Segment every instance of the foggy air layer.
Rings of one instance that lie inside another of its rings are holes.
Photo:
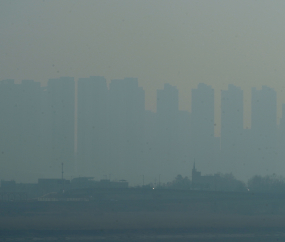
[[[252,89],[252,122],[251,129],[243,129],[243,91],[238,87],[231,85],[221,93],[221,138],[214,136],[214,91],[211,86],[200,83],[196,89],[192,89],[191,112],[178,110],[179,96],[177,87],[165,83],[163,90],[157,90],[157,113],[145,110],[145,93],[136,78],[129,78],[112,80],[108,89],[105,77],[92,75],[90,78],[80,78],[76,84],[73,77],[64,77],[49,80],[47,86],[41,87],[39,82],[23,80],[21,84],[15,84],[13,80],[3,80],[0,84],[1,140],[1,177],[6,180],[13,179],[19,182],[28,182],[35,181],[39,178],[58,178],[61,174],[61,164],[64,163],[66,178],[82,176],[116,180],[125,179],[134,185],[142,184],[142,179],[151,184],[159,179],[170,182],[178,173],[190,177],[193,163],[205,174],[218,172],[233,173],[237,178],[245,180],[257,174],[268,175],[284,171],[283,159],[285,143],[284,138],[285,126],[283,117],[277,127],[276,91],[264,85],[261,90]],[[77,107],[77,115],[74,114]]]
[[[0,53],[0,147],[1,179],[19,182],[37,182],[37,178],[61,178],[61,164],[64,163],[64,179],[87,176],[95,179],[126,180],[133,185],[172,181],[179,173],[190,178],[195,159],[197,170],[203,174],[232,173],[238,179],[245,181],[255,175],[285,175],[284,155],[285,135],[284,109],[281,104],[285,103],[284,87],[285,70],[284,65],[284,1],[229,1],[225,0],[209,1],[122,0],[118,1],[74,0],[49,1],[21,0],[9,1],[0,0],[0,30],[1,34]]]

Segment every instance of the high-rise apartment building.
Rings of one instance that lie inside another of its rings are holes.
[[[221,148],[223,157],[223,161],[225,165],[225,170],[228,172],[238,173],[245,162],[243,156],[244,141],[243,122],[243,92],[240,88],[230,84],[228,87],[228,90],[222,90],[221,93]]]
[[[203,83],[200,83],[196,89],[192,89],[192,96],[191,129],[191,146],[193,157],[202,169],[207,172],[213,170],[216,166],[216,153],[219,146],[219,139],[215,138],[214,133],[214,89],[210,86]]]
[[[40,148],[40,83],[29,80],[24,80],[19,84],[15,84],[13,80],[5,80],[0,82],[0,147],[1,175],[2,179],[14,179],[29,182],[35,181],[41,175]]]
[[[242,135],[243,129],[243,92],[240,88],[230,84],[228,87],[228,90],[222,90],[221,93],[221,144],[222,150],[230,149],[236,145],[239,141],[239,139]]]
[[[154,162],[157,162],[162,172],[166,174],[170,171],[175,167],[175,162],[177,158],[179,143],[178,131],[179,97],[179,93],[177,88],[169,84],[164,84],[164,89],[160,90],[157,90],[157,97],[156,130],[157,134],[156,145],[157,156]]]
[[[1,177],[5,178],[7,174],[12,174],[12,179],[15,179],[18,174],[17,173],[22,167],[19,161],[19,155],[16,151],[20,146],[19,137],[20,129],[19,131],[20,115],[19,108],[20,102],[18,85],[14,84],[14,80],[4,80],[0,82],[0,112],[1,110],[0,119],[0,159],[2,168],[1,169]]]
[[[285,172],[285,164],[284,160],[285,154],[285,104],[282,104],[282,116],[280,120],[280,124],[278,129],[277,140],[277,146],[276,144],[277,151],[277,155],[276,170],[278,170],[277,174],[284,174]]]
[[[109,123],[109,132],[110,166],[111,174],[117,173],[119,177],[133,176],[133,180],[138,179],[139,168],[142,162],[142,145],[144,125],[145,109],[145,93],[143,88],[139,87],[137,78],[124,78],[126,79],[112,80],[109,87],[109,99],[108,103]]]
[[[40,92],[41,88],[39,82],[35,82],[32,80],[24,80],[18,85],[19,91],[19,97],[20,101],[19,106],[19,116],[20,114],[19,128],[20,132],[18,137],[21,144],[19,148],[20,158],[22,164],[26,167],[23,171],[25,177],[30,177],[33,181],[37,181],[38,177],[41,177],[44,171],[41,163],[40,154],[40,117],[41,113],[40,96]]]
[[[108,174],[108,130],[108,115],[107,111],[108,99],[108,90],[106,80],[104,77],[98,76],[92,76],[88,78],[80,78],[78,81],[78,101],[77,124],[77,156],[76,165],[79,175],[83,176],[96,176],[97,178],[101,178],[102,174]]]
[[[251,107],[252,111],[251,120],[252,142],[253,152],[256,156],[252,159],[253,167],[260,170],[260,174],[266,174],[271,173],[275,171],[276,153],[276,143],[277,121],[277,95],[275,90],[266,86],[262,86],[262,90],[257,90],[256,88],[252,88],[252,98]]]
[[[42,158],[45,162],[47,174],[50,177],[59,177],[61,170],[61,163],[64,163],[65,176],[72,176],[74,172],[74,131],[75,109],[75,83],[73,77],[61,77],[57,79],[49,79],[47,87],[43,88],[41,93],[42,97],[41,103],[42,107],[42,117],[41,115],[42,123],[41,127],[42,147]]]

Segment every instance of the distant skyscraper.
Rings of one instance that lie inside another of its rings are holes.
[[[221,93],[221,145],[226,171],[229,172],[237,173],[239,168],[243,165],[244,161],[242,158],[243,150],[243,109],[243,92],[240,88],[230,84],[228,87],[228,90],[222,90]]]
[[[277,124],[277,95],[275,90],[266,86],[262,86],[262,90],[257,90],[256,88],[252,88],[252,107],[251,126],[252,130],[259,133],[260,135],[267,134],[266,132],[270,133],[270,135],[274,129],[275,131]]]
[[[280,130],[285,131],[285,104],[282,104],[282,118],[280,120],[280,127],[279,125]],[[284,137],[285,140],[285,132],[283,137]]]
[[[0,159],[2,167],[1,172],[1,177],[4,179],[14,179],[27,182],[36,181],[41,174],[40,171],[41,164],[40,159],[40,104],[40,83],[28,80],[24,80],[21,84],[15,84],[13,80],[5,80],[0,82]]]
[[[275,90],[266,86],[262,86],[262,90],[257,90],[256,88],[252,88],[252,101],[251,105],[252,110],[251,121],[252,139],[253,149],[253,153],[256,154],[254,160],[253,158],[254,165],[260,172],[264,174],[268,174],[275,170],[276,152],[277,111],[277,96]]]
[[[170,147],[167,148],[171,148],[170,141],[173,142],[173,139],[176,134],[177,128],[178,123],[177,123],[179,108],[178,109],[179,103],[179,98],[178,89],[174,86],[169,85],[171,84],[165,84],[164,89],[160,90],[157,90],[157,130],[159,133],[161,140],[161,142],[165,142],[169,143]]]
[[[168,117],[172,116],[173,118],[177,114],[179,106],[179,93],[177,88],[176,87],[169,84],[164,84],[164,89],[160,90],[157,90],[157,114],[163,116]]]
[[[95,176],[99,179],[104,174],[109,174],[107,167],[108,167],[108,124],[107,115],[108,93],[106,78],[99,76],[93,76],[89,78],[80,78],[78,81],[78,110],[77,118],[78,122],[77,127],[78,138],[77,149],[77,166],[79,175],[91,176]]]
[[[277,146],[277,162],[276,170],[278,170],[277,174],[284,174],[285,172],[285,133],[285,104],[282,104],[282,118],[280,119],[280,123],[278,131],[278,141],[276,146]]]
[[[221,143],[222,149],[227,149],[233,146],[235,146],[238,141],[237,139],[242,135],[243,127],[243,92],[240,88],[233,85],[229,85],[227,90],[222,90],[221,93]]]
[[[191,130],[192,148],[193,158],[195,158],[197,163],[204,171],[208,172],[212,170],[216,167],[216,153],[219,146],[219,140],[214,137],[214,89],[210,86],[200,82],[197,89],[192,89],[192,102],[191,125]]]
[[[160,90],[157,90],[157,123],[156,121],[157,139],[156,141],[157,145],[157,153],[156,162],[159,162],[159,166],[165,174],[167,171],[171,170],[175,167],[174,163],[176,163],[178,152],[179,143],[178,138],[178,131],[179,97],[179,93],[177,88],[169,84],[164,84],[164,89]]]
[[[41,113],[40,96],[40,82],[35,82],[32,80],[23,80],[19,87],[19,94],[20,102],[19,106],[20,118],[20,128],[19,138],[21,145],[19,149],[21,155],[20,162],[27,168],[23,172],[25,177],[29,177],[33,179],[33,181],[37,181],[38,178],[42,176],[43,169],[40,158],[40,117]]]
[[[214,89],[210,86],[200,82],[197,89],[192,89],[192,130],[193,130],[192,134],[194,139],[199,142],[199,141],[204,142],[206,138],[214,137]]]
[[[158,173],[157,161],[156,152],[157,154],[156,145],[157,134],[156,129],[156,113],[152,112],[153,111],[146,110],[145,113],[145,121],[144,132],[143,143],[144,141],[143,148],[143,156],[144,160],[142,168],[142,174],[149,174],[153,177],[161,173]]]
[[[141,164],[142,160],[142,147],[145,110],[145,93],[143,88],[139,87],[137,78],[127,78],[120,80],[112,80],[110,84],[109,95],[109,137],[110,141],[109,145],[110,153],[110,167],[112,174],[117,174],[121,177],[133,176],[132,180],[141,179],[137,177],[139,172],[138,168]]]
[[[21,144],[19,140],[20,114],[19,110],[20,108],[19,88],[14,82],[14,80],[4,80],[0,82],[0,147],[1,177],[5,178],[15,179],[18,174],[19,170],[24,168],[19,161],[19,155],[16,151],[20,148]],[[12,177],[7,177],[8,173]]]
[[[75,85],[74,78],[70,77],[62,77],[58,79],[50,79],[46,88],[43,89],[42,94],[42,118],[41,116],[42,121],[41,132],[43,147],[42,153],[43,159],[46,159],[46,165],[47,163],[46,171],[49,172],[49,176],[57,177],[60,176],[61,163],[64,163],[65,171],[65,175],[72,175],[74,171],[74,129],[75,107]]]

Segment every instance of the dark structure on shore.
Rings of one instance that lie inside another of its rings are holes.
[[[199,190],[220,191],[229,191],[242,192],[246,191],[246,187],[244,183],[243,182],[236,179],[235,178],[231,173],[229,174],[222,174],[218,173],[213,175],[208,175],[202,176],[200,172],[196,170],[195,161],[193,166],[192,173],[192,189],[195,190]]]

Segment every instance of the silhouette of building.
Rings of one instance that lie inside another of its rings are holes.
[[[161,118],[163,119],[171,117],[172,119],[169,121],[174,123],[172,124],[175,124],[175,117],[179,109],[179,96],[178,89],[174,86],[171,85],[167,83],[168,84],[164,84],[164,89],[160,90],[157,90],[157,114],[163,117]]]
[[[7,179],[6,175],[10,174],[15,179],[19,170],[24,168],[19,161],[19,153],[16,152],[21,146],[18,136],[20,132],[19,127],[20,129],[20,113],[19,111],[20,107],[19,90],[18,85],[14,84],[14,80],[8,79],[10,80],[4,80],[0,82],[0,139],[0,149],[1,175],[2,179]]]
[[[262,90],[257,90],[256,88],[252,88],[252,109],[251,126],[252,130],[259,132],[260,132],[261,136],[262,134],[266,134],[265,132],[271,133],[276,129],[277,121],[277,95],[275,90],[266,86],[262,86]]]
[[[43,172],[40,160],[40,116],[41,112],[40,97],[40,83],[32,80],[23,80],[19,86],[19,96],[20,100],[19,107],[20,117],[19,126],[20,132],[18,138],[21,145],[18,150],[20,154],[20,158],[19,160],[26,169],[23,176],[33,178],[34,182]]]
[[[108,116],[109,122],[109,149],[110,173],[115,174],[119,177],[125,177],[138,182],[140,170],[139,168],[143,165],[143,157],[142,153],[143,147],[144,125],[145,109],[145,93],[142,87],[138,87],[138,78],[124,78],[126,79],[112,80],[109,86]]]
[[[108,90],[106,80],[104,77],[98,76],[94,76],[87,78],[80,78],[78,81],[78,94],[77,131],[77,163],[78,171],[80,175],[99,176],[102,174],[108,174],[107,164],[108,158],[107,156],[108,152],[108,115],[107,111],[108,99]]]
[[[210,86],[207,85],[203,83],[200,83],[197,88],[198,89],[192,89],[192,118],[193,134],[196,140],[197,139],[202,140],[203,138],[214,137],[214,89]],[[193,131],[196,130],[196,132]]]
[[[158,159],[157,155],[156,144],[157,139],[156,124],[156,113],[148,110],[145,111],[144,124],[143,146],[143,153],[142,155],[144,160],[143,165],[139,166],[141,167],[142,176],[144,174],[148,174],[152,177],[156,177],[159,173],[160,167],[158,164],[157,159]]]
[[[46,176],[53,177],[58,177],[58,172],[61,167],[61,163],[65,163],[64,164],[67,175],[72,175],[74,171],[74,129],[75,107],[75,83],[73,77],[61,77],[58,79],[49,79],[47,86],[42,89],[41,98],[42,113],[41,117],[42,121],[41,125],[42,149],[42,156],[43,164],[47,173]]]
[[[210,175],[208,176],[202,176],[200,172],[196,170],[195,161],[193,166],[192,173],[192,187],[193,189],[206,190],[213,190],[213,188],[215,184],[215,177]]]
[[[241,137],[243,129],[243,92],[240,88],[230,84],[228,87],[228,90],[222,90],[221,93],[221,145],[222,149],[230,149],[236,145],[239,141],[239,137]]]
[[[1,149],[0,156],[2,176],[1,177],[5,179],[9,174],[14,179],[29,181],[36,179],[40,171],[40,119],[40,83],[29,80],[24,80],[19,84],[15,84],[13,80],[5,80],[0,82],[0,145]]]
[[[243,166],[244,159],[242,151],[245,140],[244,141],[243,122],[243,92],[240,88],[230,84],[228,87],[228,90],[222,90],[221,93],[221,148],[226,171],[240,173]]]
[[[192,189],[197,190],[201,190],[222,191],[243,192],[247,191],[246,187],[244,183],[238,180],[236,180],[234,176],[230,173],[231,174],[226,174],[224,175],[220,173],[217,173],[213,175],[207,175],[203,176],[202,177],[201,172],[197,171],[195,165],[195,161],[193,166],[192,173]]]
[[[253,167],[258,168],[262,175],[275,172],[276,152],[276,143],[277,121],[277,95],[275,90],[266,86],[262,86],[262,90],[257,90],[256,88],[252,88],[252,100],[251,107],[252,111],[251,120],[252,144],[252,152],[254,156],[252,160],[253,162]]]
[[[191,114],[191,147],[193,156],[200,161],[201,166],[208,172],[215,171],[216,167],[217,157],[217,153],[219,150],[219,138],[215,138],[214,133],[214,89],[210,86],[203,83],[200,83],[196,89],[192,89],[192,100],[191,104],[192,109]],[[209,157],[213,157],[210,161]]]
[[[177,147],[179,147],[178,134],[178,129],[179,99],[178,90],[176,87],[169,84],[164,84],[164,89],[160,90],[157,90],[157,104],[156,123],[157,139],[156,143],[157,145],[156,149],[158,153],[157,161],[164,174],[173,169],[173,163],[175,162],[177,154]]]
[[[185,164],[189,164],[184,161],[190,158],[190,112],[179,110],[179,93],[178,88],[169,84],[164,84],[164,88],[160,90],[157,90],[157,106],[155,131],[156,135],[155,155],[152,162],[156,164],[156,175],[157,177],[162,171],[164,175],[164,179],[170,180],[173,176],[189,169]]]
[[[278,145],[276,146],[277,150],[277,155],[276,170],[278,171],[277,174],[284,174],[285,172],[285,165],[284,161],[285,153],[285,104],[282,104],[282,116],[280,120],[279,129],[278,127],[277,143]]]

